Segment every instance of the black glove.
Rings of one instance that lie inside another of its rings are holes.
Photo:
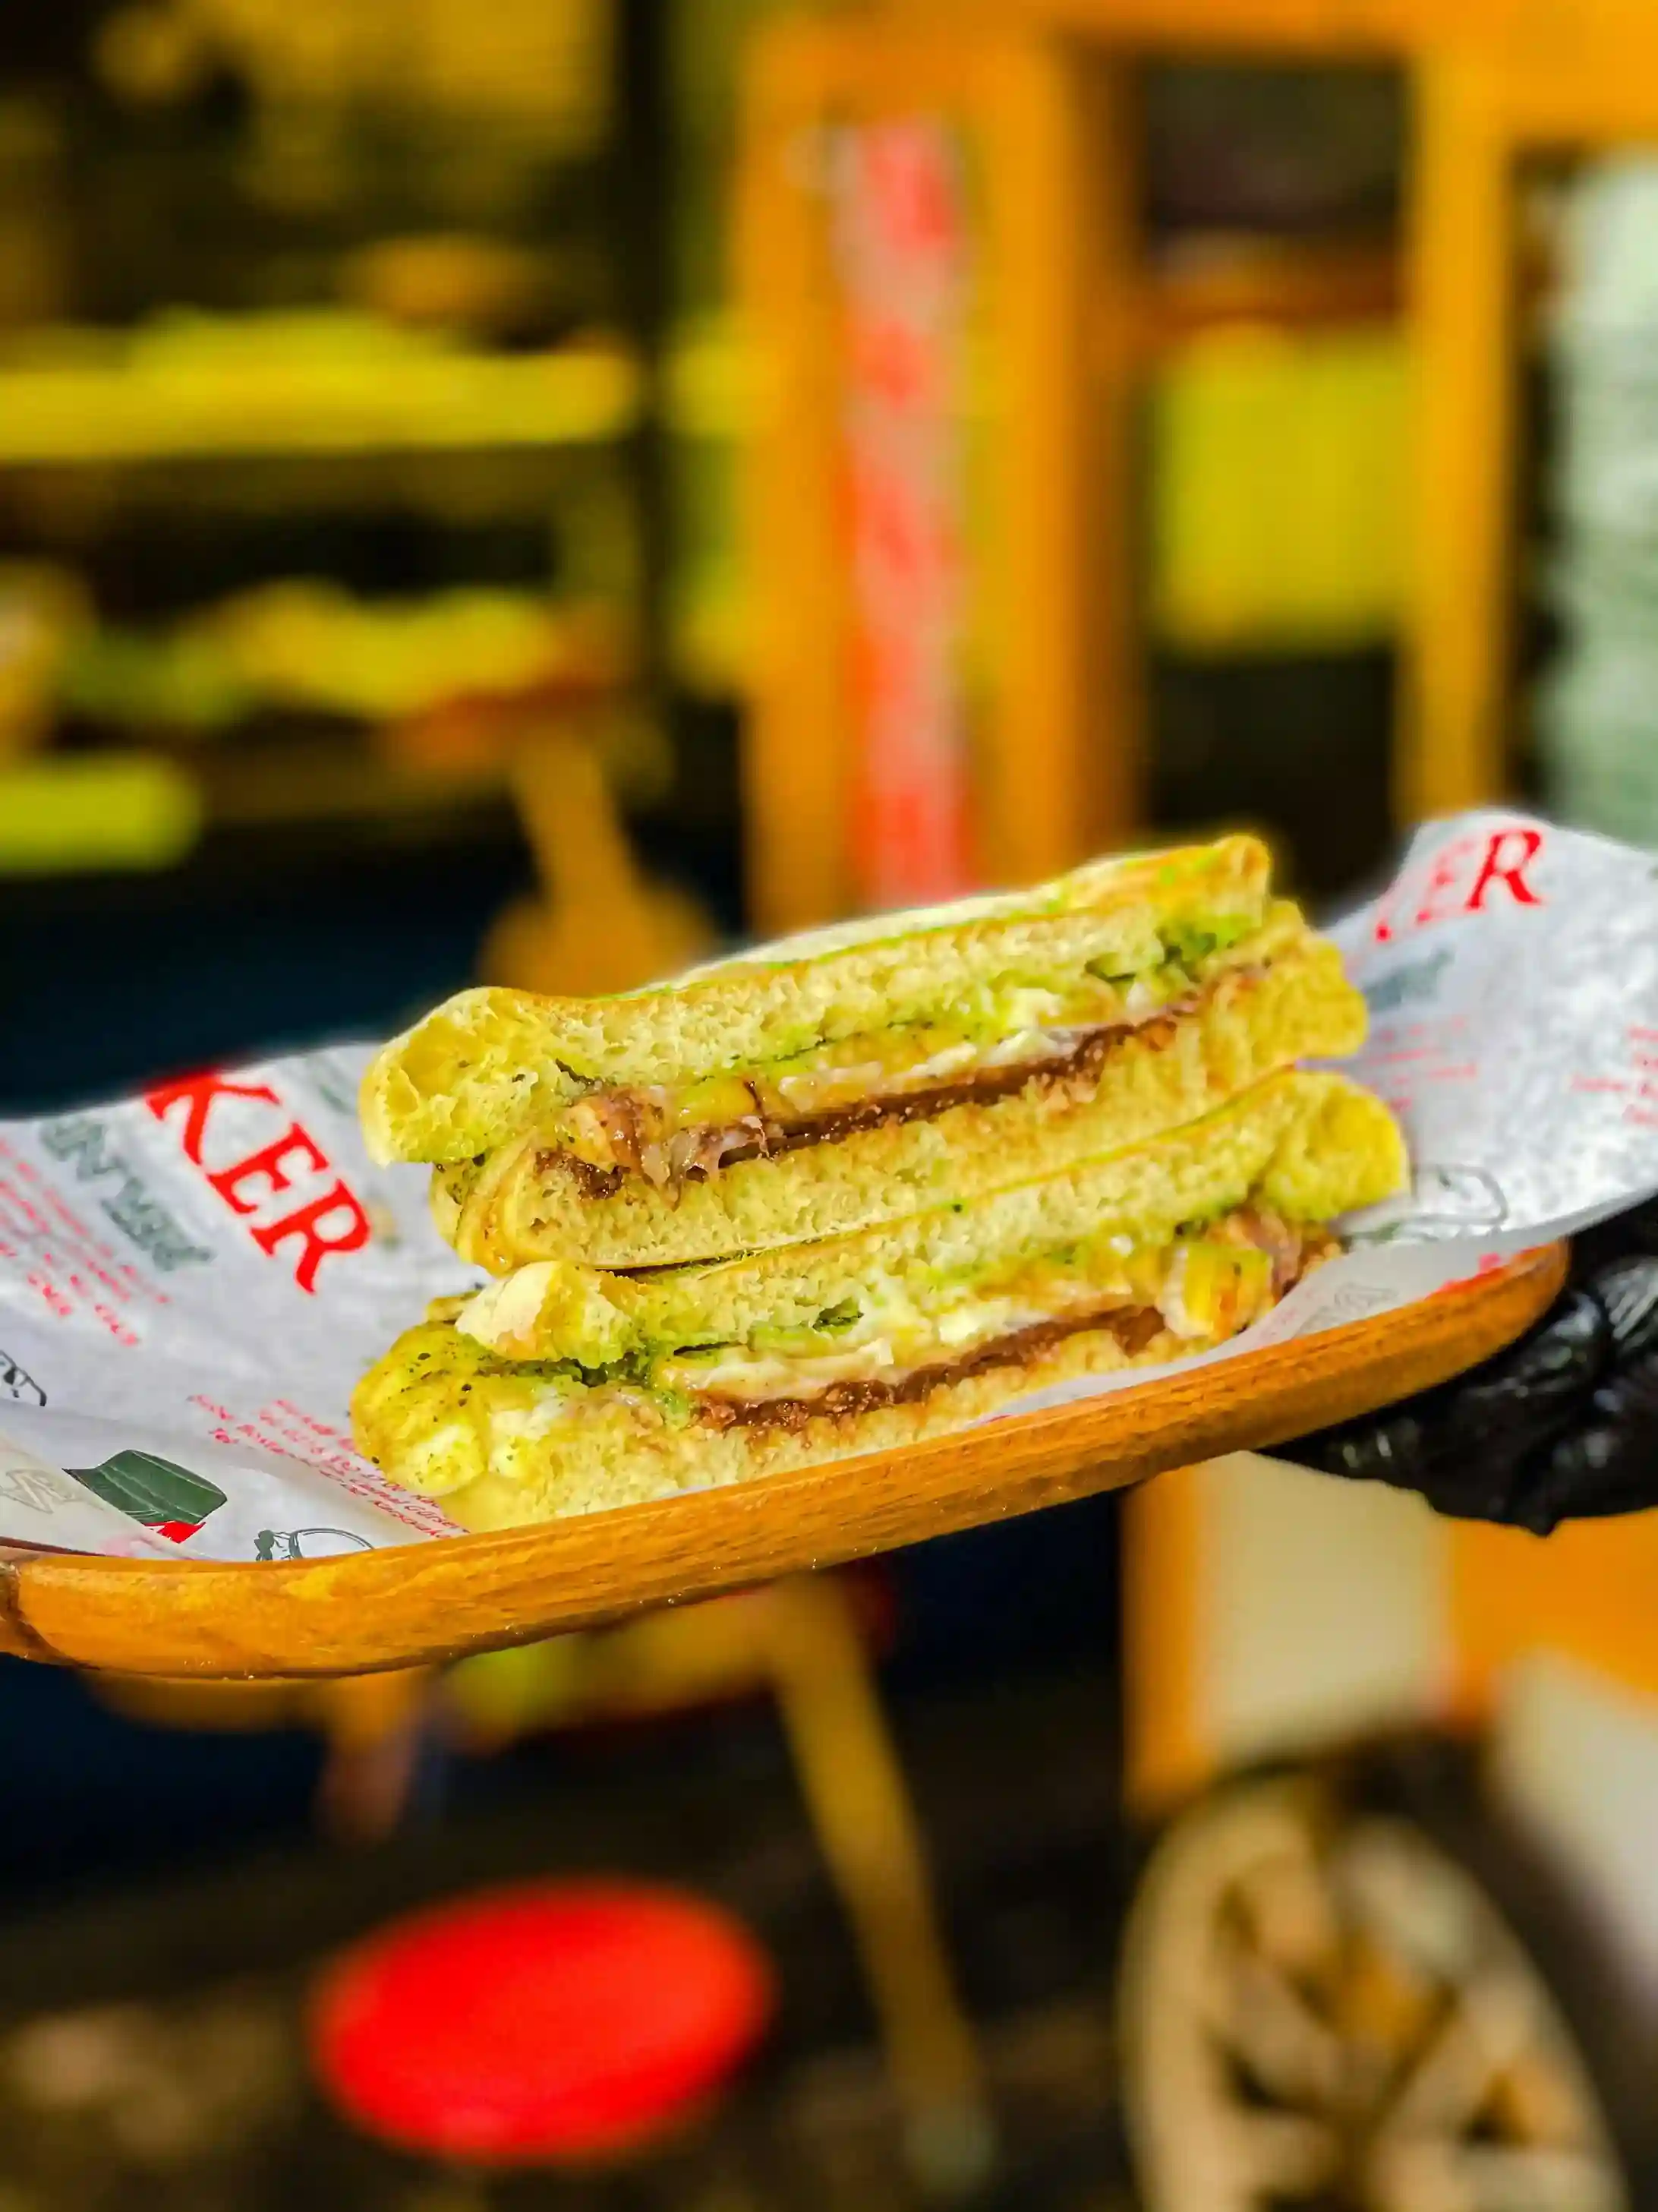
[[[1441,1514],[1514,1525],[1546,1535],[1562,1520],[1626,1513],[1658,1504],[1658,1200],[1583,1234],[1574,1247],[1570,1282],[1547,1316],[1514,1346],[1457,1379],[1370,1416],[1277,1449],[1278,1455],[1325,1472],[1382,1481],[1421,1493]]]

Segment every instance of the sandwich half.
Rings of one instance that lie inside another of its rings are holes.
[[[1337,950],[1297,924],[1279,923],[1244,942],[1259,958],[1216,967],[1187,1002],[1127,1027],[1096,1029],[1063,1063],[1019,1071],[1007,1089],[996,1078],[847,1107],[836,1117],[781,1130],[714,1170],[666,1187],[616,1166],[598,1174],[545,1123],[474,1161],[434,1173],[432,1208],[440,1233],[466,1262],[500,1275],[534,1261],[577,1254],[592,1265],[617,1269],[678,1265],[849,1233],[956,1200],[970,1200],[1199,1118],[1268,1076],[1306,1059],[1335,1058],[1357,1048],[1363,1036],[1363,1001],[1345,976]]]
[[[1293,1283],[1335,1249],[1327,1223],[1399,1188],[1406,1173],[1402,1139],[1384,1106],[1338,1076],[1290,1072],[1273,1076],[1193,1125],[965,1200],[936,1204],[882,1226],[715,1263],[629,1276],[562,1258],[533,1264],[440,1309],[402,1338],[358,1386],[352,1409],[358,1446],[395,1482],[439,1498],[464,1526],[494,1528],[662,1496],[911,1443],[962,1427],[1052,1382],[1158,1364],[1223,1343],[1268,1310]]]
[[[1293,905],[1268,896],[1268,855],[1254,838],[1231,837],[1181,853],[1096,864],[1032,892],[897,916],[782,943],[657,989],[604,1000],[564,1001],[484,989],[453,999],[378,1055],[363,1085],[363,1124],[375,1157],[434,1162],[433,1208],[440,1231],[466,1260],[495,1273],[567,1254],[614,1269],[683,1264],[841,1234],[1017,1182],[1196,1117],[1297,1059],[1341,1057],[1363,1040],[1363,1002]]]

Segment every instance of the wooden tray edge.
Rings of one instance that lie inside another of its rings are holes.
[[[1157,1385],[993,1424],[915,1448],[535,1527],[307,1562],[278,1564],[155,1561],[0,1553],[0,1652],[120,1672],[228,1679],[332,1675],[428,1662],[604,1623],[647,1607],[691,1601],[807,1568],[823,1567],[1142,1479],[1173,1466],[1282,1441],[1412,1394],[1476,1364],[1519,1335],[1552,1302],[1565,1275],[1566,1248],[1556,1244],[1521,1255],[1482,1277],[1386,1316],[1267,1347],[1243,1361],[1173,1375]]]

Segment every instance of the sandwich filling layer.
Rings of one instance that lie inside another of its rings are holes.
[[[841,1139],[861,1130],[938,1117],[964,1103],[989,1103],[1035,1086],[1083,1100],[1093,1095],[1109,1052],[1131,1035],[1167,1041],[1177,1023],[1200,1013],[1222,981],[1248,981],[1308,938],[1298,912],[1286,904],[1255,931],[1218,921],[1211,930],[1183,932],[1160,966],[1135,976],[1083,975],[1065,989],[1001,988],[942,1018],[823,1042],[788,1058],[677,1084],[599,1084],[537,1121],[532,1171],[542,1178],[567,1175],[585,1200],[613,1197],[633,1176],[673,1204],[687,1182],[707,1181],[726,1166]],[[442,1173],[446,1202],[459,1212],[489,1164],[485,1154]]]
[[[1054,1252],[1023,1269],[943,1286],[934,1299],[872,1298],[854,1322],[831,1309],[805,1330],[751,1330],[743,1343],[647,1347],[595,1368],[568,1359],[524,1359],[465,1333],[450,1301],[398,1341],[361,1382],[353,1402],[358,1445],[396,1481],[434,1496],[469,1495],[468,1525],[499,1525],[515,1517],[511,1501],[520,1481],[547,1488],[540,1511],[580,1510],[594,1467],[625,1466],[641,1496],[681,1486],[713,1453],[725,1479],[788,1460],[800,1439],[810,1450],[853,1451],[881,1420],[993,1410],[1085,1344],[1098,1348],[1071,1360],[1064,1371],[1085,1374],[1179,1357],[1224,1342],[1269,1310],[1286,1289],[1337,1249],[1328,1232],[1246,1206],[1156,1245],[1102,1238],[1092,1249]],[[486,1480],[506,1486],[486,1510],[471,1486]]]
[[[1015,1364],[1078,1332],[1105,1329],[1133,1353],[1166,1330],[1184,1342],[1230,1337],[1267,1310],[1309,1265],[1335,1248],[1325,1231],[1291,1224],[1261,1204],[1250,1204],[1153,1243],[1106,1231],[1039,1254],[933,1274],[886,1277],[794,1326],[753,1325],[738,1340],[707,1341],[714,1329],[653,1342],[612,1323],[608,1346],[597,1307],[568,1316],[565,1341],[581,1347],[583,1358],[531,1361],[548,1386],[537,1418],[595,1407],[618,1389],[674,1421],[792,1423],[815,1413],[847,1413],[914,1399],[990,1365]],[[448,1310],[461,1333],[498,1353],[519,1357],[547,1343],[548,1270],[531,1268]]]
[[[629,1173],[639,1175],[672,1200],[688,1181],[704,1180],[726,1165],[843,1138],[862,1129],[939,1116],[959,1103],[990,1102],[1017,1094],[1033,1081],[1054,1091],[1091,1095],[1108,1049],[1130,1032],[1172,1035],[1174,1021],[1199,1006],[1204,994],[1194,993],[1107,1026],[1020,1030],[986,1048],[948,1031],[918,1031],[895,1048],[885,1040],[855,1040],[836,1057],[844,1064],[726,1078],[678,1095],[660,1087],[613,1090],[567,1109],[533,1160],[537,1173],[569,1171],[586,1197],[612,1196]],[[703,1119],[725,1109],[729,1119]]]
[[[947,1356],[942,1345],[930,1362],[908,1366],[890,1359],[890,1347],[876,1340],[867,1347],[866,1372],[824,1379],[821,1363],[805,1363],[789,1373],[786,1363],[728,1365],[723,1375],[706,1376],[691,1395],[695,1419],[717,1429],[734,1424],[793,1428],[813,1418],[856,1415],[890,1405],[911,1403],[991,1368],[1029,1364],[1071,1336],[1094,1331],[1110,1335],[1130,1358],[1138,1358],[1166,1333],[1188,1346],[1199,1340],[1225,1340],[1260,1317],[1296,1282],[1339,1248],[1324,1231],[1297,1231],[1257,1217],[1236,1216],[1220,1228],[1235,1235],[1238,1244],[1219,1255],[1213,1243],[1179,1243],[1158,1296],[1136,1304],[1090,1301],[1009,1327],[1004,1316],[999,1330]],[[1187,1295],[1194,1273],[1205,1276],[1201,1298]],[[1254,1255],[1252,1265],[1239,1248],[1260,1237]],[[1270,1243],[1278,1255],[1274,1260],[1261,1247]]]

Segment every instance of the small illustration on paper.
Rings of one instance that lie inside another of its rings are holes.
[[[47,1403],[46,1390],[16,1359],[0,1347],[0,1392],[15,1401],[43,1407]]]
[[[289,1531],[262,1529],[256,1538],[255,1556],[260,1562],[307,1560],[368,1550],[374,1548],[363,1536],[333,1528],[305,1528]]]
[[[1406,1239],[1414,1241],[1491,1235],[1508,1224],[1509,1206],[1501,1185],[1488,1170],[1474,1166],[1424,1164],[1416,1166],[1410,1190],[1364,1212],[1342,1225],[1349,1247],[1380,1244]]]
[[[215,1484],[170,1460],[148,1451],[129,1449],[114,1454],[93,1468],[74,1468],[65,1471],[105,1503],[175,1542],[183,1543],[196,1534],[213,1513],[228,1503],[227,1493]]]

